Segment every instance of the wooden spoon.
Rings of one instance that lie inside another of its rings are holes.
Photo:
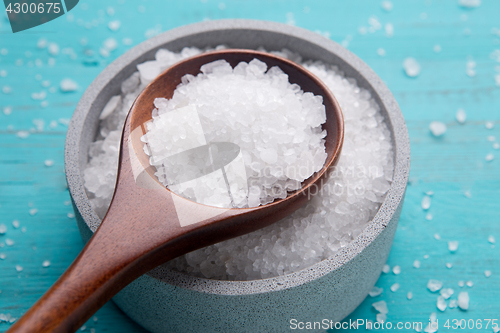
[[[102,306],[130,282],[162,263],[194,250],[260,229],[289,215],[307,202],[313,195],[317,194],[327,175],[328,168],[337,162],[343,142],[344,124],[340,106],[328,88],[314,75],[300,66],[284,58],[266,53],[248,50],[229,49],[202,54],[185,60],[169,68],[146,87],[136,100],[126,119],[122,137],[117,180],[114,196],[106,216],[100,226],[79,255],[67,270],[45,294],[10,328],[7,332],[74,332]],[[327,120],[323,127],[327,130],[326,145],[327,159],[323,168],[301,184],[301,189],[289,194],[287,198],[254,208],[230,209],[211,207],[189,201],[173,193],[159,183],[145,153],[140,138],[145,132],[145,123],[151,120],[154,99],[158,97],[171,98],[175,89],[185,74],[197,75],[202,65],[223,58],[234,67],[241,61],[249,62],[255,57],[270,66],[279,66],[289,77],[289,82],[298,84],[304,91],[323,96],[323,102],[326,108]]]

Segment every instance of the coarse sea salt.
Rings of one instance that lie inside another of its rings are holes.
[[[278,67],[268,68],[265,63],[256,58],[248,63],[242,62],[233,68],[224,60],[219,60],[203,65],[198,76],[185,75],[169,100],[159,96],[155,100],[152,121],[147,123],[147,133],[140,139],[146,143],[144,150],[149,157],[149,163],[157,169],[156,175],[161,183],[178,194],[193,201],[219,207],[253,207],[266,204],[278,199],[284,199],[289,191],[300,189],[300,183],[322,168],[327,156],[324,144],[326,133],[320,126],[327,120],[322,97],[301,90],[299,86],[288,83],[288,76]],[[234,143],[236,157],[228,165],[208,174],[203,173],[195,164],[206,166],[206,161],[217,160],[210,146],[206,154],[196,151],[196,156],[188,156],[194,149],[206,147],[212,143]],[[183,154],[180,162],[176,161],[179,154]],[[185,176],[190,180],[181,181]]]
[[[380,288],[376,286],[375,285],[369,293],[370,296],[373,297],[379,296],[383,291],[383,288]]]
[[[441,281],[433,279],[430,279],[428,282],[427,287],[431,292],[435,292],[439,291],[442,287],[442,285],[443,285]]]
[[[418,260],[415,260],[413,263],[413,267],[418,269],[419,267],[420,269],[421,264],[422,263]]]
[[[405,72],[408,77],[417,77],[420,73],[421,68],[419,62],[418,64],[417,60],[411,57],[409,57],[403,60],[403,68]]]
[[[467,117],[465,111],[462,109],[458,109],[456,113],[456,119],[460,124],[464,124],[466,120]]]
[[[448,241],[448,247],[449,251],[453,253],[457,251],[458,249],[459,242],[457,241]]]
[[[367,90],[358,87],[355,80],[345,76],[337,67],[317,62],[303,62],[297,54],[285,50],[275,53],[300,63],[321,79],[335,94],[343,110],[345,123],[344,148],[336,167],[323,187],[328,190],[316,196],[305,206],[286,218],[264,229],[192,252],[164,265],[191,275],[224,280],[249,280],[266,278],[286,274],[304,269],[335,254],[359,235],[377,211],[383,201],[391,183],[394,163],[390,132],[385,124],[378,105]],[[114,110],[101,121],[96,141],[90,146],[88,167],[84,170],[85,186],[93,208],[101,218],[105,215],[114,190],[122,126],[129,109],[137,96],[159,73],[178,61],[203,52],[195,48],[185,48],[179,54],[164,50],[157,51],[155,60],[138,65],[139,70],[122,83],[120,101]]]
[[[464,310],[468,310],[469,306],[469,296],[467,292],[460,292],[458,296],[458,300],[457,302],[460,309]]]
[[[438,121],[433,121],[429,124],[429,128],[431,132],[435,137],[439,137],[446,133],[447,128],[446,124],[443,123]]]

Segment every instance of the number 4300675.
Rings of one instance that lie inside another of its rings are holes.
[[[15,4],[9,3],[6,9],[7,14],[13,13],[17,14],[22,12],[23,13],[48,13],[52,12],[58,14],[61,10],[60,3],[45,3],[29,3],[31,4],[25,3],[13,3]]]

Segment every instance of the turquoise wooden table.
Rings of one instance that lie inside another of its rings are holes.
[[[455,324],[466,326],[465,331],[493,332],[493,320],[500,321],[500,248],[494,240],[500,241],[500,49],[500,2],[492,0],[474,1],[449,1],[413,0],[385,2],[371,0],[343,1],[188,0],[178,1],[81,1],[70,13],[39,27],[13,34],[4,13],[0,15],[0,223],[7,228],[0,234],[0,331],[7,330],[10,318],[18,318],[42,295],[79,253],[83,245],[73,216],[64,174],[63,150],[67,123],[82,93],[103,68],[131,47],[160,32],[182,25],[209,19],[246,18],[269,20],[292,24],[317,32],[343,44],[370,65],[387,84],[398,100],[408,125],[412,148],[411,174],[404,207],[388,263],[392,270],[382,274],[376,285],[384,290],[379,296],[369,297],[345,320],[376,320],[376,312],[371,303],[384,300],[388,308],[387,320],[394,324],[418,321],[427,323],[432,313],[436,315],[440,332],[461,330]],[[109,302],[81,330],[94,332],[145,332]],[[443,313],[436,306],[438,294],[427,290],[428,279],[436,279],[455,291],[448,302],[464,291],[471,297],[468,311],[448,307]],[[414,57],[422,69],[417,77],[409,78],[402,68],[406,57]],[[437,139],[428,131],[431,120],[447,124],[447,132]],[[68,77],[79,86],[75,91],[62,92],[59,84]],[[462,125],[455,119],[458,108],[465,111],[467,119]],[[431,199],[430,209],[424,211],[420,205],[427,192]],[[458,248],[454,253],[448,249],[448,241],[458,241]],[[110,37],[117,42],[116,48],[102,44]],[[481,4],[476,7],[460,6],[460,3]],[[395,266],[400,266],[400,274],[392,273]]]

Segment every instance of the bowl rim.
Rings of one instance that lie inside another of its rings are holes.
[[[83,183],[82,174],[79,167],[82,154],[89,153],[79,151],[80,144],[85,122],[94,101],[98,95],[123,68],[147,53],[177,39],[197,34],[237,29],[243,29],[283,34],[306,41],[334,54],[349,66],[356,70],[378,96],[373,96],[389,116],[385,120],[393,138],[394,162],[393,181],[380,208],[358,236],[334,255],[299,271],[271,278],[246,281],[237,281],[219,280],[195,277],[160,266],[147,273],[151,277],[165,283],[191,290],[210,294],[227,295],[244,295],[278,291],[299,286],[324,276],[342,267],[357,256],[383,232],[403,200],[409,175],[410,161],[410,144],[407,128],[401,111],[392,93],[372,69],[358,57],[337,43],[309,30],[276,22],[242,19],[224,19],[191,24],[172,29],[145,41],[135,46],[108,65],[92,82],[81,97],[69,124],[65,146],[65,169],[68,186],[74,206],[92,232],[94,232],[101,221],[90,205]]]

